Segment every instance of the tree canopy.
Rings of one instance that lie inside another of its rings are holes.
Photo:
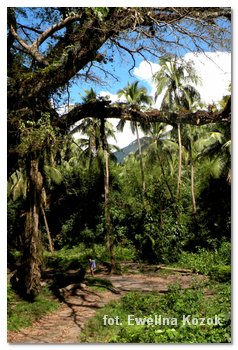
[[[105,69],[105,64],[109,50],[115,49],[128,54],[131,58],[133,67],[136,55],[140,55],[146,59],[147,54],[158,56],[171,55],[175,48],[181,47],[191,51],[202,51],[206,49],[215,50],[221,47],[229,50],[229,30],[230,8],[128,8],[118,7],[106,8],[56,8],[8,8],[8,61],[9,95],[12,102],[15,97],[22,100],[23,106],[39,96],[48,96],[59,89],[64,87],[72,78],[83,78],[94,79],[96,69]]]
[[[230,23],[231,17],[230,8],[207,7],[201,8],[186,7],[180,8],[164,7],[152,8],[144,7],[80,8],[55,7],[27,8],[12,8],[8,7],[8,36],[7,40],[8,60],[8,115],[9,143],[14,144],[19,140],[18,129],[18,122],[22,119],[39,119],[44,112],[50,112],[52,121],[59,122],[58,114],[50,102],[54,95],[64,91],[76,79],[80,81],[87,80],[98,81],[100,73],[109,74],[106,65],[108,60],[113,61],[112,51],[117,51],[121,56],[126,55],[131,59],[130,71],[135,65],[136,57],[140,56],[147,60],[151,56],[157,57],[174,55],[180,48],[183,52],[188,51],[221,50],[230,50]],[[144,120],[176,123],[179,117],[179,122],[198,124],[220,121],[229,121],[230,107],[226,108],[225,112],[213,114],[204,111],[195,115],[188,113],[178,116],[173,113],[165,114],[155,110],[145,113],[140,111],[130,110],[121,105],[113,105],[97,102],[87,106],[78,106],[62,119],[66,119],[66,126],[101,109],[106,118],[117,117],[136,121]]]

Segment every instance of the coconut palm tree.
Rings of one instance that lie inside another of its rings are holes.
[[[19,122],[20,143],[18,147],[19,161],[25,167],[24,175],[26,178],[26,191],[25,212],[26,221],[25,228],[22,237],[22,262],[12,279],[14,286],[23,297],[33,300],[40,291],[41,263],[41,239],[39,229],[39,218],[42,202],[42,196],[44,185],[44,169],[45,161],[48,150],[53,148],[53,145],[56,145],[57,131],[51,124],[50,117],[47,113],[41,115],[41,118],[35,122],[31,120],[24,121]]]
[[[42,182],[42,186],[40,196],[40,208],[43,218],[48,240],[49,244],[49,249],[52,255],[54,250],[53,242],[51,236],[49,227],[46,215],[46,208],[48,207],[46,190],[46,186],[50,186],[51,183],[60,184],[62,180],[62,176],[60,172],[57,167],[53,164],[44,164],[42,174],[39,171],[37,174],[37,182]],[[28,180],[23,168],[19,168],[11,175],[8,181],[8,185],[9,193],[14,201],[20,198],[27,199],[27,192]]]
[[[71,136],[72,135],[79,131],[82,135],[76,142],[77,146],[83,151],[83,155],[89,160],[89,167],[92,163],[93,159],[97,158],[100,163],[100,150],[102,146],[102,137],[100,129],[101,124],[102,124],[100,120],[92,117],[93,118],[86,118],[81,121],[78,125],[73,128],[70,132]],[[114,131],[113,126],[108,120],[104,120],[105,132],[106,139],[108,151],[110,151],[114,149],[117,150],[116,146],[108,144],[107,140],[110,138],[116,140]],[[95,91],[91,88],[90,90],[85,90],[86,95],[83,98],[83,103],[95,102],[98,98]]]
[[[148,95],[148,90],[144,87],[138,87],[139,81],[129,84],[124,88],[118,91],[117,93],[119,97],[124,97],[129,104],[131,108],[146,108],[144,107],[152,104],[152,97]],[[139,131],[138,126],[140,126],[144,132],[148,129],[148,124],[143,123],[139,123],[131,121],[130,124],[131,130],[133,134],[136,133],[140,163],[141,170],[142,186],[142,192],[144,197],[145,189],[146,189],[145,182],[144,166],[143,165],[141,146],[139,135]],[[125,121],[121,120],[117,126],[118,130],[122,131],[125,125]]]
[[[170,133],[171,129],[169,130],[167,125],[163,123],[151,123],[150,128],[146,134],[147,138],[145,143],[142,149],[146,149],[147,153],[146,159],[148,164],[152,164],[156,162],[159,164],[163,178],[169,193],[171,199],[174,203],[174,195],[169,182],[169,178],[173,172],[173,155],[177,152],[178,146],[176,142],[170,137]],[[165,164],[167,165],[165,168]]]
[[[104,200],[106,239],[106,245],[108,249],[110,255],[111,263],[111,272],[115,267],[115,259],[113,249],[114,245],[113,232],[111,222],[110,210],[109,175],[109,150],[108,137],[113,137],[115,138],[112,124],[105,120],[103,116],[101,116],[100,121],[92,116],[92,118],[88,118],[81,122],[77,128],[82,132],[88,136],[88,147],[86,147],[86,151],[88,151],[91,158],[91,160],[97,156],[99,166],[104,176]],[[97,100],[98,98],[95,91],[91,88],[90,90],[85,90],[86,95],[83,99],[84,103],[93,102]]]
[[[191,125],[186,125],[186,126],[183,130],[182,134],[183,142],[183,149],[184,157],[183,157],[185,161],[190,167],[190,183],[192,203],[192,210],[193,214],[196,214],[197,210],[196,200],[195,187],[195,165],[198,160],[198,155],[202,146],[203,140],[205,136],[206,138],[207,132],[206,128],[193,126]]]
[[[212,176],[217,178],[221,176],[225,176],[229,184],[231,184],[231,141],[230,128],[228,125],[222,126],[221,125],[217,126],[211,125],[213,126],[207,126],[207,132],[205,136],[200,141],[200,145],[199,152],[197,156],[197,160],[205,159],[210,161],[210,173]]]
[[[163,92],[164,94],[161,105],[161,110],[168,111],[180,112],[184,110],[189,110],[194,103],[200,99],[200,95],[196,88],[190,84],[198,85],[199,80],[191,63],[183,63],[175,57],[165,58],[161,58],[159,62],[160,63],[161,69],[153,75],[153,80],[156,84],[156,88],[155,101]],[[180,202],[181,183],[182,163],[182,148],[181,129],[181,125],[177,124],[177,130],[178,144],[179,148],[178,155],[178,164],[177,187],[177,202]]]

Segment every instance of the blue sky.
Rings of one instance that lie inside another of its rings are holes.
[[[182,57],[187,61],[192,60],[197,73],[201,78],[201,85],[195,87],[198,89],[205,104],[215,103],[221,99],[224,95],[228,93],[227,89],[231,80],[231,54],[226,52],[221,52],[208,52],[196,54],[194,53],[187,53]],[[128,64],[123,65],[115,62],[113,62],[111,69],[117,69],[117,75],[119,75],[119,83],[109,79],[108,85],[102,86],[89,83],[79,82],[78,86],[74,86],[71,90],[70,95],[72,103],[80,102],[79,90],[84,94],[84,89],[94,88],[97,93],[102,96],[109,95],[112,101],[117,100],[117,91],[126,86],[128,82],[139,80],[141,85],[147,87],[149,93],[154,97],[155,87],[152,81],[152,73],[156,72],[160,68],[158,64],[158,60],[154,59],[150,64],[139,58],[136,62],[136,66],[131,73],[134,76],[130,76],[128,72]],[[117,132],[116,135],[117,142],[116,143],[118,147],[124,147],[137,138],[130,132],[129,122],[127,122],[125,127],[123,133]],[[155,107],[159,109],[163,95],[160,96],[157,101]],[[113,119],[109,121],[116,127],[119,120]],[[142,131],[139,136],[143,136]],[[114,145],[115,141],[111,140]],[[79,133],[76,137],[80,137]]]
[[[104,84],[97,84],[90,81],[86,82],[82,79],[74,80],[71,87],[69,88],[70,96],[69,100],[70,104],[80,103],[85,93],[85,89],[93,88],[98,95],[109,95],[112,101],[116,100],[118,90],[124,88],[127,84],[137,80],[148,89],[148,93],[154,98],[155,86],[152,82],[152,74],[159,70],[158,57],[153,57],[151,54],[143,52],[150,65],[139,55],[134,55],[135,63],[135,67],[132,69],[134,62],[128,53],[122,50],[120,54],[116,48],[112,48],[109,43],[105,43],[99,52],[105,55],[107,62],[97,63],[98,69],[93,68],[94,74],[100,78]],[[182,57],[186,60],[194,60],[198,75],[202,78],[203,85],[198,88],[205,103],[210,103],[217,102],[223,95],[227,93],[226,89],[231,78],[231,61],[230,54],[223,52],[211,53],[205,44],[201,45],[206,54],[199,54],[195,57],[195,47],[191,40],[183,37],[179,34],[180,41],[184,46],[175,46],[171,48],[167,47],[166,49],[169,53],[178,55]],[[136,138],[130,133],[129,122],[125,128],[123,134],[117,133],[117,146],[123,147]],[[174,33],[167,28],[163,35],[166,40],[173,40]],[[129,47],[129,44],[121,37],[117,39],[124,46]],[[162,98],[162,94],[158,99],[155,107],[159,108]],[[26,24],[27,20],[22,17],[20,22]],[[108,77],[104,76],[103,70],[108,71]],[[129,36],[134,39],[136,34],[132,33]],[[42,46],[43,51],[47,46],[45,42]],[[113,124],[115,127],[118,121],[113,120]],[[35,24],[37,27],[37,22],[41,20],[36,18]],[[137,41],[137,45],[141,45],[142,41]],[[116,77],[114,80],[110,73]],[[62,105],[66,102],[62,100]],[[46,23],[46,27],[50,24]],[[186,29],[191,29],[191,26]],[[146,40],[143,44],[145,46]],[[69,97],[65,95],[65,98]]]
[[[107,70],[117,77],[118,81],[112,77],[108,76],[108,78],[104,79],[104,75],[99,69],[95,69],[96,74],[98,74],[100,78],[105,81],[105,84],[97,84],[93,82],[89,81],[87,82],[80,80],[70,89],[70,98],[73,104],[74,103],[80,102],[81,98],[79,94],[84,95],[84,90],[93,88],[99,95],[100,91],[108,91],[112,94],[116,94],[118,90],[126,86],[128,82],[134,81],[138,79],[136,76],[131,76],[128,71],[133,64],[132,60],[126,55],[123,62],[121,58],[120,58],[118,54],[114,54],[114,58],[113,62],[109,62],[106,64],[102,63],[97,65],[100,67],[100,64],[103,69]],[[143,60],[142,58],[136,58],[136,68]],[[150,90],[151,88],[150,84],[145,81],[143,85]]]
[[[80,103],[85,89],[93,88],[97,94],[108,92],[114,100],[118,90],[124,88],[127,84],[139,79],[141,83],[147,88],[149,93],[153,96],[155,91],[155,87],[151,81],[151,72],[149,66],[145,64],[145,60],[139,55],[134,55],[135,63],[135,67],[129,72],[133,65],[133,61],[128,53],[124,52],[121,58],[116,48],[112,52],[106,43],[99,51],[103,55],[106,51],[107,63],[98,63],[99,69],[94,70],[105,83],[105,86],[91,82],[87,82],[80,80],[70,88],[70,103]],[[206,103],[210,103],[215,102],[223,96],[220,93],[214,94],[215,90],[220,89],[223,83],[224,89],[224,94],[226,94],[227,81],[231,79],[231,55],[226,52],[211,52],[205,45],[201,46],[205,50],[205,55],[200,53],[196,58],[194,45],[189,42],[190,48],[178,47],[174,47],[170,52],[186,59],[195,61],[195,67],[198,71],[198,75],[202,78],[204,84],[204,88],[201,92],[203,98]],[[153,57],[145,52],[145,56],[152,66],[154,72],[159,69],[158,63],[159,57]],[[111,78],[110,74],[106,79],[100,68],[107,70],[118,78],[118,80]],[[123,45],[129,47],[128,43],[122,41]],[[168,34],[166,38],[172,39],[171,34]],[[214,81],[215,87],[211,86]],[[159,107],[159,100],[156,107]],[[181,43],[185,41],[181,38]],[[113,61],[108,60],[113,57]],[[207,82],[210,81],[210,86]]]
[[[105,82],[105,85],[96,84],[92,82],[86,82],[82,80],[79,80],[70,87],[70,103],[80,103],[85,89],[93,88],[97,94],[107,91],[114,96],[118,90],[126,86],[128,82],[132,82],[139,79],[153,96],[155,87],[151,83],[151,75],[146,66],[143,58],[139,55],[134,55],[135,63],[135,68],[131,71],[132,77],[129,73],[129,69],[133,67],[133,60],[127,52],[122,50],[122,58],[116,48],[111,48],[110,43],[105,43],[99,52],[106,55],[107,63],[97,63],[99,68],[94,70],[96,74]],[[183,36],[180,32],[176,37],[176,40],[179,35],[180,43],[184,45],[183,47],[176,45],[171,48],[166,47],[166,49],[169,53],[184,57],[185,55],[189,55],[192,60],[194,55],[188,52],[195,50],[195,47],[191,40]],[[163,38],[171,41],[175,40],[174,32],[167,26],[163,34]],[[159,68],[155,66],[158,62],[158,57],[154,57],[147,53],[143,52],[144,56],[152,63],[154,71]],[[129,47],[129,43],[123,40],[123,33],[117,40],[124,46]],[[106,79],[102,70],[105,70],[118,78],[118,81],[109,76]],[[137,46],[147,45],[147,41],[137,40]],[[201,46],[205,52],[209,52],[209,48],[203,43]],[[23,16],[20,20],[21,23],[28,24],[27,19]],[[223,63],[220,58],[218,65],[223,70]],[[42,20],[38,18],[34,19],[35,25]],[[46,50],[47,43],[42,44],[42,50]],[[135,34],[130,32],[130,38],[135,39]],[[34,10],[32,9],[28,12],[34,16]],[[191,28],[191,24],[185,28],[189,31]],[[145,68],[145,72],[148,74],[147,78],[143,72],[143,68]],[[199,63],[197,59],[196,62],[201,70],[201,65]],[[91,5],[96,6],[96,0]],[[204,60],[200,55],[201,60],[205,62]],[[90,2],[86,4],[90,7]],[[46,22],[45,26],[50,25]],[[146,6],[150,6],[149,2]],[[222,22],[226,26],[226,22]],[[202,70],[205,71],[205,66]],[[81,7],[84,3],[80,4]],[[30,4],[31,7],[34,4]],[[58,7],[61,4],[57,4]],[[216,78],[212,78],[213,81]]]

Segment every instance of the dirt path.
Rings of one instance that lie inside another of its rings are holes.
[[[87,320],[95,315],[96,311],[112,300],[117,300],[128,291],[145,291],[143,292],[157,291],[163,293],[167,291],[170,284],[176,283],[180,283],[182,288],[189,288],[195,280],[201,280],[205,277],[192,274],[175,273],[165,276],[158,273],[156,275],[128,274],[120,276],[116,275],[109,276],[104,274],[98,274],[97,277],[110,280],[118,293],[118,295],[110,291],[102,292],[95,292],[89,286],[84,289],[76,289],[63,292],[63,299],[62,306],[57,310],[44,316],[30,327],[21,330],[16,332],[12,330],[8,332],[8,343],[43,344],[73,344],[77,343],[77,338]]]

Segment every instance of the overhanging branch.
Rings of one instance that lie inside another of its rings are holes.
[[[195,112],[190,112],[185,110],[178,113],[161,111],[157,109],[151,109],[147,111],[142,111],[136,108],[132,108],[126,103],[113,104],[109,101],[98,101],[76,106],[71,111],[60,118],[60,124],[72,125],[82,119],[90,117],[101,118],[118,118],[124,120],[143,122],[161,122],[172,125],[179,124],[189,124],[198,126],[213,123],[231,123],[231,97],[227,103],[226,107],[221,111],[215,112],[203,110],[199,110]]]

